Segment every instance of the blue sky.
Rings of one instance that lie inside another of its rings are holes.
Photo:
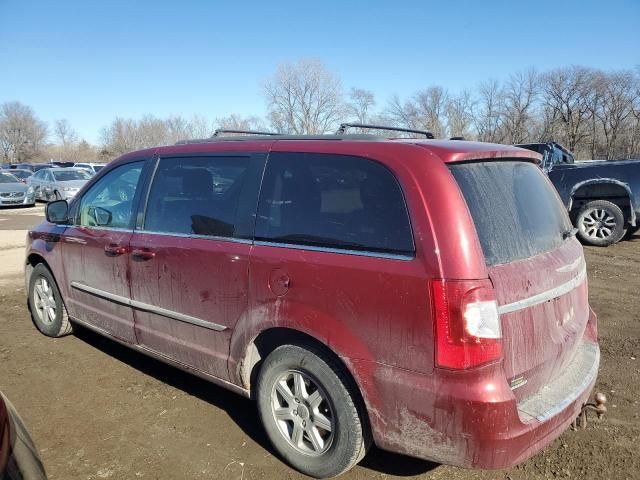
[[[116,116],[137,117],[147,113],[162,117],[171,114],[204,115],[212,119],[233,113],[264,115],[265,105],[259,86],[281,63],[305,57],[318,58],[342,79],[344,88],[359,87],[373,90],[380,106],[393,94],[406,96],[434,83],[455,91],[491,78],[504,79],[509,73],[533,66],[541,70],[573,64],[609,69],[632,68],[640,64],[640,0],[578,1],[363,1],[355,0],[311,2],[191,1],[58,1],[0,0],[0,103],[15,99],[31,106],[44,121],[67,118],[83,138],[96,143],[100,129]]]

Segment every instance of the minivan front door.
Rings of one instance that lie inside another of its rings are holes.
[[[128,248],[133,230],[135,206],[139,195],[138,185],[145,161],[138,161],[120,166],[108,173],[89,189],[79,201],[78,214],[74,225],[67,228],[63,235],[64,266],[70,293],[67,303],[70,316],[128,343],[135,343],[133,323],[133,314],[129,305],[130,293],[128,278]]]
[[[251,236],[260,176],[264,162],[264,155],[226,154],[222,156],[196,156],[159,159],[149,193],[143,223],[132,237],[130,259],[132,304],[134,308],[136,334],[139,345],[187,366],[222,379],[228,379],[227,361],[231,334],[237,321],[245,314],[248,304],[248,267],[252,245]]]

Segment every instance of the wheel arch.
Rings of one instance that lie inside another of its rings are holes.
[[[52,275],[56,281],[55,276],[51,267],[42,255],[32,252],[27,256],[25,264],[25,288],[28,293],[30,279],[34,268],[41,263],[45,265]]]
[[[568,209],[570,213],[574,213],[584,204],[589,201],[598,200],[606,200],[616,204],[622,209],[626,221],[632,225],[636,225],[636,215],[632,192],[629,184],[613,178],[595,178],[580,182],[573,186],[570,193]]]
[[[367,428],[370,428],[369,407],[366,390],[358,379],[347,361],[333,350],[330,346],[310,334],[289,327],[275,326],[260,331],[249,343],[245,349],[245,353],[239,364],[239,375],[244,387],[249,390],[250,398],[255,399],[255,391],[256,379],[263,361],[273,350],[283,345],[296,345],[301,346],[310,345],[318,349],[333,360],[337,365],[341,367],[352,385],[356,399],[361,405]]]

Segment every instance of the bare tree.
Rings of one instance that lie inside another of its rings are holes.
[[[347,105],[348,113],[352,119],[359,123],[365,124],[369,122],[373,107],[375,106],[375,97],[372,91],[358,88],[352,88],[349,93],[349,101]]]
[[[543,87],[545,104],[552,110],[556,120],[559,124],[563,143],[571,150],[575,150],[591,133],[589,126],[594,89],[594,72],[586,67],[572,66],[572,67],[557,69],[547,73],[544,78]]]
[[[513,144],[524,142],[529,137],[534,113],[535,102],[538,96],[540,87],[540,81],[539,76],[535,69],[530,69],[525,72],[516,73],[511,75],[505,85],[503,92],[503,124],[506,141]]]
[[[244,117],[238,114],[232,114],[228,116],[219,118],[213,121],[216,129],[246,130],[266,130],[262,120],[255,116]]]
[[[38,155],[47,137],[47,126],[44,122],[37,118],[31,108],[19,102],[8,102],[0,105],[0,145],[4,161],[13,162],[27,161]]]
[[[601,93],[602,101],[598,102],[594,112],[601,124],[605,142],[606,159],[613,159],[618,146],[618,141],[626,122],[633,114],[633,106],[636,100],[636,95],[633,72],[623,71],[606,74],[600,73],[597,78],[597,88]]]
[[[141,142],[136,121],[132,119],[126,119],[118,117],[112,121],[110,125],[102,129],[101,134],[101,138],[103,145],[103,150],[109,155],[114,156],[118,156],[141,147]]]
[[[498,81],[496,80],[490,80],[479,85],[478,92],[478,98],[476,102],[473,114],[474,122],[476,128],[478,140],[488,142],[499,142],[503,141],[503,128],[504,93]]]
[[[76,133],[67,119],[59,119],[54,122],[54,126],[53,133],[55,138],[61,146],[66,146],[76,143],[78,139]]]
[[[320,61],[305,59],[294,64],[288,63],[279,66],[274,76],[266,81],[264,88],[264,93],[267,104],[269,120],[275,130],[285,133],[304,134],[320,134],[330,131],[344,115],[345,107],[342,97],[340,80],[328,70]]]
[[[192,138],[192,131],[190,122],[181,115],[172,115],[164,121],[166,128],[166,143],[174,143],[178,141]]]
[[[461,136],[465,138],[471,138],[473,135],[471,131],[473,123],[473,101],[469,92],[466,90],[457,95],[450,96],[448,100],[446,109],[447,115],[447,127],[450,136]]]
[[[207,138],[212,136],[216,127],[212,123],[210,120],[203,116],[199,115],[195,115],[190,118],[189,124],[189,134],[186,138]]]
[[[397,95],[393,96],[389,102],[386,113],[393,121],[394,123],[407,128],[417,129],[430,131],[437,137],[441,137],[445,135],[445,118],[448,94],[441,86],[431,86],[414,94],[411,98],[403,103]]]

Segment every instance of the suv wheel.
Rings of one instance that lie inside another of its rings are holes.
[[[607,246],[616,243],[622,239],[626,232],[624,226],[625,222],[622,210],[614,203],[604,200],[597,200],[588,202],[579,211],[576,218],[576,225],[578,229],[578,236],[586,244],[597,246]]]
[[[72,333],[72,326],[69,320],[63,301],[56,283],[50,271],[42,264],[38,264],[32,271],[29,283],[29,305],[33,321],[37,328],[44,334],[51,337],[60,337]]]
[[[310,346],[285,345],[277,348],[265,360],[260,370],[257,385],[257,400],[260,416],[266,432],[277,451],[292,466],[305,474],[318,478],[334,477],[351,468],[363,458],[370,443],[368,429],[363,411],[349,379],[341,368],[319,350]]]

